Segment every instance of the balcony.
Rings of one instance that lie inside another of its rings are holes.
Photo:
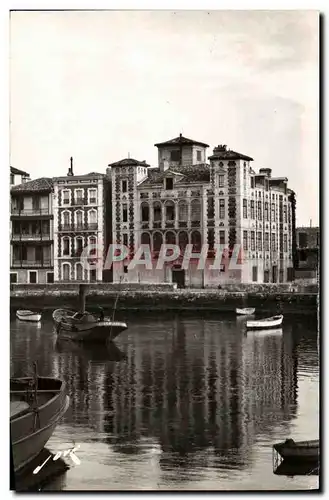
[[[83,224],[79,224],[75,223],[77,224],[61,224],[59,227],[58,231],[61,232],[71,232],[90,231],[96,231],[98,228],[98,223]]]
[[[11,267],[16,268],[45,268],[53,267],[53,264],[51,260],[42,260],[44,261],[38,260],[20,260],[17,259],[13,260],[12,265]]]
[[[74,200],[72,200],[72,205],[75,206],[80,206],[85,205],[85,199],[83,198],[78,198]]]
[[[25,217],[46,216],[51,216],[50,210],[49,207],[45,208],[40,208],[20,209],[21,208],[12,207],[11,211],[11,215],[14,216]]]
[[[13,241],[49,241],[53,239],[51,234],[49,233],[42,233],[36,234],[38,233],[32,234],[22,234],[18,233],[20,234],[12,234],[11,239]]]

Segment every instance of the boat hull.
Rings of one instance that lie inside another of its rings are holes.
[[[236,308],[236,314],[239,315],[253,315],[255,312],[255,308]]]
[[[305,462],[310,461],[317,461],[319,458],[319,440],[305,442],[305,444],[292,442],[292,444],[286,443],[285,442],[274,445],[274,448],[280,455],[285,461],[292,461],[296,462],[301,461]]]
[[[42,315],[37,313],[27,314],[22,311],[17,311],[16,313],[16,317],[21,321],[35,322],[39,322],[41,319]]]
[[[23,404],[22,409],[14,410],[10,418],[10,431],[14,468],[15,472],[20,470],[38,455],[45,445],[51,436],[56,426],[67,410],[69,405],[69,398],[66,394],[66,387],[64,382],[52,378],[38,377],[38,385],[36,411],[31,406],[31,402],[30,398],[34,389],[28,389],[32,379],[28,378],[14,379],[11,383],[11,392],[10,390],[11,403],[15,409],[16,405]]]
[[[277,317],[273,317],[273,319],[253,321],[247,321],[246,325],[247,329],[258,330],[267,330],[280,327],[282,325],[283,317],[284,316],[279,316]]]

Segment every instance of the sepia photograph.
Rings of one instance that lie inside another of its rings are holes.
[[[312,10],[11,10],[9,14],[9,158],[10,168],[9,215],[4,209],[4,222],[9,221],[10,303],[10,455],[10,489],[19,492],[211,492],[305,491],[320,489],[320,225],[320,11]]]

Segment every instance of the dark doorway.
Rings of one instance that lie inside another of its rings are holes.
[[[276,283],[277,281],[277,266],[272,266],[272,276],[273,280],[272,278],[273,283]]]
[[[177,283],[177,287],[180,288],[185,288],[185,270],[181,269],[172,269],[172,279],[173,283]]]
[[[90,282],[95,282],[96,280],[96,269],[92,269],[91,271],[90,269]]]
[[[31,283],[36,284],[37,282],[37,272],[35,271],[30,271],[29,274],[29,283]]]
[[[252,269],[252,280],[253,282],[257,282],[258,280],[258,268],[257,266],[253,266]]]

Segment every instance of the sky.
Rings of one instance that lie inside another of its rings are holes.
[[[66,175],[70,157],[74,157],[74,173],[81,174],[96,171],[105,173],[108,164],[129,156],[157,167],[157,149],[153,144],[175,138],[181,133],[186,137],[209,144],[208,157],[216,145],[223,144],[254,159],[253,168],[272,168],[272,176],[288,176],[288,186],[297,193],[297,225],[319,225],[319,55],[319,19],[317,11],[247,11],[61,11],[10,12],[10,164],[37,177]]]

